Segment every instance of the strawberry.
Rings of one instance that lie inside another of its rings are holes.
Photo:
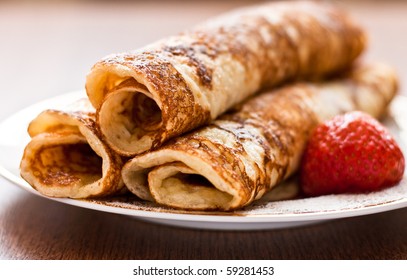
[[[321,124],[313,131],[302,158],[300,169],[300,184],[305,195],[314,196],[328,194],[368,192],[378,190],[395,185],[402,179],[405,167],[405,160],[400,148],[384,126],[367,114],[360,112],[353,112],[337,116],[332,119]]]

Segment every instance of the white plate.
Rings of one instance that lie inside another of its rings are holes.
[[[83,200],[46,198],[58,202],[91,209],[101,211],[126,215],[149,221],[158,223],[192,228],[240,230],[271,229],[298,226],[327,220],[371,214],[407,207],[407,179],[403,178],[400,185],[377,192],[366,194],[347,194],[322,196],[314,198],[296,199],[272,202],[268,201],[259,201],[242,210],[227,213],[221,212],[212,212],[208,213],[180,211],[159,206],[152,203],[141,201],[134,197],[129,196],[95,200]],[[29,107],[11,116],[0,124],[1,135],[0,140],[0,174],[25,190],[40,196],[43,196],[31,188],[19,175],[19,165],[23,150],[29,139],[26,131],[28,123],[42,110],[52,108],[56,109],[61,108],[79,98],[85,96],[84,91],[78,91],[52,98]],[[407,108],[407,98],[399,96],[392,104],[389,116],[384,122],[401,145],[405,155],[407,139],[407,113],[402,109]]]

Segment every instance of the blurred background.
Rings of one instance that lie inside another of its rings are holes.
[[[168,35],[175,34],[203,20],[236,7],[257,3],[265,1],[207,1],[42,1],[0,1],[0,120],[21,109],[35,102],[71,91],[83,89],[86,75],[94,63],[102,57],[111,53],[135,49]],[[367,29],[370,39],[370,47],[365,55],[367,59],[385,61],[398,68],[402,82],[407,82],[407,31],[407,1],[353,1],[347,0],[337,2],[349,10]]]

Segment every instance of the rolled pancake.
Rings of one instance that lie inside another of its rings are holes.
[[[21,161],[20,168],[21,175],[31,186],[45,196],[57,197],[84,198],[105,196],[122,191],[124,187],[120,174],[123,163],[121,157],[109,148],[106,144],[101,141],[100,135],[96,126],[94,109],[87,100],[83,99],[70,106],[66,111],[50,110],[43,111],[29,124],[28,133],[32,138],[26,147]]]
[[[365,34],[358,25],[354,23],[344,11],[326,3],[306,1],[276,2],[240,9],[208,21],[187,32],[157,42],[139,50],[111,55],[96,63],[87,76],[86,85],[88,97],[97,111],[97,121],[107,142],[114,150],[123,155],[130,156],[158,147],[167,140],[211,121],[230,108],[261,89],[278,85],[284,82],[301,79],[318,79],[347,68],[365,48]]]
[[[364,111],[376,117],[382,116],[397,90],[397,79],[394,70],[379,64],[357,68],[344,79],[319,84],[299,83],[291,85],[254,97],[231,112],[222,116],[211,124],[185,135],[171,140],[157,150],[137,156],[125,164],[122,174],[124,182],[130,191],[143,199],[154,200],[161,204],[177,208],[196,210],[230,210],[240,208],[258,199],[297,170],[307,139],[316,125],[338,114],[355,110]]]

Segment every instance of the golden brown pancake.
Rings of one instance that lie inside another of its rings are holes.
[[[83,99],[75,103],[67,111],[47,110],[39,114],[29,125],[28,132],[32,139],[26,147],[20,165],[21,176],[34,188],[46,196],[58,197],[83,198],[108,195],[122,191],[124,187],[120,173],[123,162],[121,157],[109,148],[106,144],[102,142],[95,121],[95,113],[88,100]]]
[[[334,81],[319,83],[299,83],[286,86],[276,90],[259,95],[236,107],[234,112],[229,112],[210,124],[186,135],[175,138],[158,149],[135,157],[125,164],[122,172],[124,181],[129,190],[141,198],[155,201],[161,204],[177,208],[192,210],[230,210],[243,207],[260,198],[278,184],[296,171],[308,137],[317,124],[338,114],[355,110],[364,111],[377,118],[383,115],[397,90],[397,78],[395,72],[387,66],[377,64],[356,68],[347,77]]]
[[[278,85],[284,82],[302,79],[320,79],[348,68],[364,49],[366,42],[365,35],[361,28],[342,10],[326,3],[305,1],[291,1],[289,2],[274,2],[252,7],[242,8],[210,20],[182,34],[164,39],[138,50],[108,56],[95,64],[87,77],[86,86],[88,97],[97,111],[97,121],[107,142],[114,150],[123,155],[132,156],[158,147],[169,139],[202,125],[209,123],[227,110],[260,90]]]

